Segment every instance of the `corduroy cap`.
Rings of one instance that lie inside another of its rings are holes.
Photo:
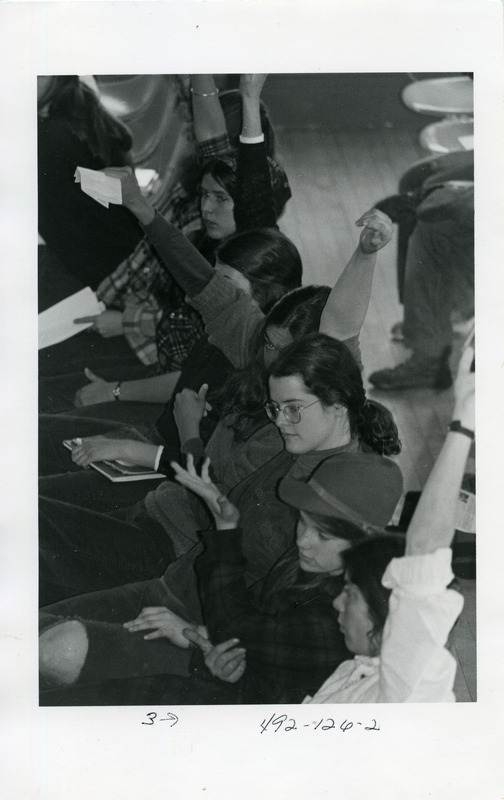
[[[389,522],[402,493],[403,481],[399,467],[389,459],[373,453],[339,453],[322,462],[307,481],[286,478],[281,481],[279,487],[279,496],[288,505],[301,510],[331,517],[337,517],[353,523],[366,532],[373,527],[383,527]]]

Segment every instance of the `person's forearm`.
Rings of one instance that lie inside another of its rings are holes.
[[[170,399],[181,372],[170,372],[165,374],[133,381],[126,381],[121,383],[120,392],[120,401],[152,402],[153,403],[165,403]]]
[[[124,440],[122,443],[122,452],[120,458],[131,463],[147,467],[154,468],[158,452],[158,445],[131,440]]]
[[[250,97],[242,94],[242,108],[243,112],[242,125],[242,136],[250,138],[261,136],[262,132],[260,114],[260,98],[255,96]]]
[[[170,223],[159,214],[155,214],[151,222],[143,226],[150,243],[152,244],[163,264],[188,296],[192,297],[200,293],[206,286],[214,275],[214,270],[208,262],[189,241],[179,229]]]
[[[124,198],[125,202],[123,204],[139,221],[143,225],[147,225],[151,223],[155,216],[155,210],[148,201],[148,200],[139,193],[138,195],[133,198]]]
[[[454,532],[454,523],[460,488],[472,440],[462,433],[449,432],[425,486],[408,529],[406,541],[406,555],[421,555],[431,553],[438,549],[450,546]]]
[[[196,140],[200,142],[226,134],[226,124],[215,83],[212,75],[191,75],[192,87],[192,102],[194,129]]]
[[[366,316],[370,299],[375,266],[377,259],[377,253],[365,254],[359,245],[338,279],[330,294],[321,316],[320,331],[337,339],[343,340],[355,336],[360,332]]]

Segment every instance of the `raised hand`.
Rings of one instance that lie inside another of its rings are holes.
[[[85,323],[91,322],[92,326],[88,330],[98,332],[103,338],[109,338],[123,334],[123,317],[122,312],[113,310],[107,310],[98,315],[74,319],[74,324]]]
[[[256,99],[260,97],[263,87],[267,77],[267,74],[242,74],[240,78],[239,89],[242,98],[254,98]]]
[[[123,626],[131,633],[147,630],[151,631],[143,637],[146,640],[152,640],[160,638],[167,638],[174,644],[181,648],[187,649],[190,643],[183,632],[190,629],[190,624],[165,607],[145,607],[140,613],[136,619],[124,623]]]
[[[155,215],[155,211],[142,194],[133,170],[129,165],[124,167],[112,167],[106,168],[102,171],[111,177],[117,178],[121,181],[122,205],[129,209],[143,224],[147,224],[152,221]]]
[[[84,368],[84,375],[91,382],[77,391],[74,400],[74,406],[80,407],[114,400],[113,390],[118,382],[110,382],[106,381],[95,374],[87,368]]]
[[[199,426],[202,419],[211,409],[211,405],[206,402],[206,397],[208,390],[208,384],[204,383],[197,393],[191,389],[185,388],[175,396],[173,411],[179,434],[180,440],[182,444],[192,438],[199,437]]]
[[[393,225],[389,217],[378,209],[372,208],[364,213],[355,223],[358,226],[363,228],[360,236],[359,245],[362,251],[367,254],[371,254],[383,248],[391,241],[393,233]]]
[[[204,655],[205,664],[213,675],[227,682],[234,683],[238,681],[244,673],[246,668],[246,652],[244,648],[238,647],[239,639],[231,639],[217,645],[213,646],[211,642],[196,631],[192,629],[185,629],[184,634],[188,641],[196,645],[200,648]]]
[[[187,469],[182,468],[177,462],[170,462],[175,474],[175,480],[185,487],[199,496],[204,500],[213,516],[218,530],[237,528],[239,520],[239,510],[219,490],[211,480],[209,476],[210,459],[206,458],[203,463],[199,477],[194,466],[194,460],[192,455],[188,453],[187,462]]]

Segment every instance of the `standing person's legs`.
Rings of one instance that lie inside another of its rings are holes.
[[[379,389],[386,390],[426,387],[442,389],[450,387],[452,380],[448,362],[452,338],[451,314],[454,294],[454,285],[462,282],[467,288],[474,285],[474,234],[470,225],[458,223],[455,219],[445,219],[433,222],[419,222],[411,238],[408,249],[404,290],[404,336],[413,352],[411,358],[394,368],[380,370],[369,376],[369,380]]]
[[[67,503],[41,497],[39,503],[39,588],[41,605],[84,593],[160,576],[175,557],[170,537],[159,524],[146,513],[143,503],[107,514],[101,513]]]

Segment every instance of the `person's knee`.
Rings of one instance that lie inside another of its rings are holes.
[[[86,660],[89,644],[86,630],[83,624],[77,620],[68,620],[48,629],[41,634],[39,641],[39,667],[41,675],[50,680],[63,685],[72,685],[77,679]]]

